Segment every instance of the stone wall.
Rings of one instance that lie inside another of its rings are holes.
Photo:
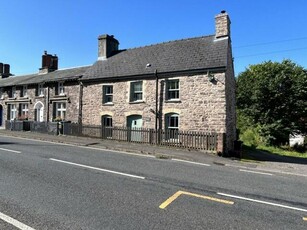
[[[214,75],[216,82],[209,82],[207,74],[199,75],[194,75],[175,77],[169,79],[179,79],[180,85],[180,100],[176,101],[169,101],[165,100],[165,83],[168,79],[159,79],[159,107],[162,112],[161,123],[162,129],[164,129],[164,115],[168,113],[174,112],[179,114],[179,130],[202,131],[209,131],[222,133],[226,132],[226,108],[225,85],[225,73],[219,73]],[[125,81],[121,81],[96,84],[85,84],[83,94],[83,124],[88,124],[101,125],[101,115],[111,115],[113,119],[113,126],[127,126],[127,116],[132,115],[142,115],[144,128],[155,128],[155,114],[150,110],[155,110],[155,96],[156,92],[155,85],[155,79],[151,80],[143,80],[143,102],[133,103],[129,102],[129,94],[130,82]],[[109,85],[113,85],[113,104],[109,105],[103,105],[102,99],[103,95],[102,88],[104,84]]]
[[[68,100],[64,99],[63,102],[66,102],[66,120],[69,120],[73,122],[78,122],[79,106],[79,95],[80,87],[77,83],[73,82],[69,83],[64,83],[65,89],[65,96],[55,96],[55,87],[57,87],[57,83],[50,83],[45,86],[44,91],[44,96],[36,96],[36,91],[37,85],[32,85],[28,86],[27,93],[27,97],[20,97],[22,89],[22,87],[20,86],[16,88],[17,98],[9,98],[6,92],[4,94],[3,99],[0,99],[0,105],[2,105],[3,111],[3,122],[2,126],[4,126],[4,122],[8,117],[7,110],[8,112],[8,104],[16,104],[18,110],[19,104],[24,103],[28,104],[28,120],[34,120],[35,115],[34,115],[36,103],[41,103],[44,107],[44,113],[43,118],[45,122],[47,120],[52,121],[53,115],[53,107],[52,102],[48,101],[48,99],[56,99],[61,100],[61,98],[68,98]],[[49,98],[48,97],[48,89],[49,91]],[[49,111],[49,116],[46,115]]]
[[[226,83],[226,103],[227,107],[226,128],[226,143],[225,151],[227,152],[233,150],[234,150],[234,142],[237,138],[236,133],[236,83],[234,73],[232,54],[231,45],[229,45],[228,56],[227,60]]]

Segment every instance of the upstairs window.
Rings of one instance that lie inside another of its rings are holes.
[[[141,81],[137,81],[139,82],[131,82],[130,89],[130,102],[135,102],[144,100],[143,99],[143,82]]]
[[[16,87],[12,87],[11,96],[10,94],[11,98],[16,98],[17,96],[17,94]]]
[[[22,91],[21,94],[22,92],[21,96],[23,97],[27,97],[28,95],[27,91],[28,89],[27,85],[26,85],[22,87]]]
[[[37,92],[37,96],[44,96],[44,89],[43,84],[38,84]]]
[[[58,85],[58,91],[57,89],[58,95],[63,95],[61,96],[65,95],[64,86],[64,82],[59,82]]]
[[[166,94],[167,92],[167,100],[179,100],[179,80],[177,79],[173,80],[168,80],[167,83]]]
[[[113,102],[113,86],[111,85],[106,85],[104,86],[103,87],[103,104],[112,104]]]

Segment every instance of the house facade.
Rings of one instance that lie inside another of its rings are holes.
[[[79,112],[79,106],[80,100],[78,92],[80,92],[80,84],[79,79],[88,67],[80,67],[68,69],[58,70],[57,57],[49,54],[46,51],[42,57],[42,67],[40,68],[38,73],[24,76],[2,78],[0,81],[0,108],[1,120],[0,127],[5,127],[5,120],[31,120],[40,122],[53,121],[59,119],[71,120],[72,122],[76,122],[80,121]]]
[[[26,110],[23,104],[28,104],[27,118],[39,121],[50,121],[59,118],[86,125],[101,125],[105,127],[116,127],[145,128],[157,130],[186,130],[193,131],[214,132],[219,134],[218,152],[226,152],[232,150],[236,135],[235,98],[235,85],[230,32],[230,20],[228,14],[223,11],[215,17],[216,33],[208,36],[179,40],[137,48],[124,50],[119,49],[119,42],[114,36],[102,35],[98,37],[98,59],[92,66],[62,70],[57,70],[57,57],[45,53],[42,58],[42,68],[38,74],[18,77],[11,77],[0,80],[0,85],[3,97],[0,101],[3,113],[3,120],[15,119],[17,115],[24,115]],[[43,96],[39,97],[39,86],[44,92]],[[27,97],[24,97],[24,87],[27,87]],[[15,91],[16,96],[11,97]]]

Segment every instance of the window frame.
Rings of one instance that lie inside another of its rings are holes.
[[[43,97],[44,95],[44,87],[42,83],[38,84],[38,86],[37,90],[38,90],[37,94],[39,97]]]
[[[16,86],[12,86],[11,97],[12,98],[17,98],[17,91]]]
[[[143,91],[143,81],[132,81],[134,82],[130,82],[130,102],[142,102],[144,101],[143,96],[144,92]],[[141,90],[135,90],[135,88],[137,84],[140,84],[141,88]],[[141,100],[140,98],[139,100],[137,95],[141,95]]]
[[[165,125],[166,139],[169,140],[178,140],[179,136],[179,119],[180,115],[177,113],[169,113],[165,114]],[[175,118],[177,119],[174,121],[173,122],[178,126],[172,126],[171,123],[172,123],[171,119],[172,119]]]
[[[56,117],[54,118],[61,118],[61,120],[65,120],[66,118],[67,109],[66,102],[56,102],[55,109],[56,109],[55,113]]]
[[[22,90],[22,97],[28,97],[28,91],[27,93],[28,89],[28,86],[27,85],[23,85]]]
[[[113,85],[103,85],[102,89],[103,91],[103,104],[113,104]],[[107,89],[111,89],[112,92],[111,93],[107,91],[109,90]],[[111,101],[108,101],[107,98],[111,98]]]
[[[166,86],[166,97],[167,101],[179,101],[180,99],[180,80],[178,79],[169,79],[168,81],[167,79]],[[177,88],[171,88],[171,84],[174,82],[177,83]],[[175,96],[177,91],[177,97],[171,96],[170,97],[171,92],[173,95],[173,92]]]
[[[10,114],[10,120],[16,120],[17,118],[18,112],[17,105],[15,104],[9,104],[10,108],[10,112],[9,110]]]
[[[113,117],[110,115],[104,115],[100,118],[102,118],[102,132],[103,132],[102,134],[103,138],[110,139],[112,138],[113,134]]]
[[[65,91],[64,82],[58,82],[58,91],[57,91],[59,96],[64,96],[65,95]]]

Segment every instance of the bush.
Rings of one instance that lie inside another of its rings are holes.
[[[240,136],[240,140],[244,142],[245,145],[253,147],[256,147],[262,144],[263,144],[263,142],[261,136],[259,134],[259,128],[257,127],[253,127],[246,129]]]

